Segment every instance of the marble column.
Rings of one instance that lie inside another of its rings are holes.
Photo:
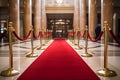
[[[45,33],[46,31],[46,26],[47,28],[46,23],[46,9],[45,0],[42,0],[42,15],[41,13],[42,17],[42,31],[43,29]]]
[[[15,30],[15,31],[19,36],[20,34],[19,28],[20,30],[19,25],[20,20],[19,15],[19,0],[8,0],[9,2],[9,21],[12,21],[13,22],[13,26]]]
[[[80,32],[83,34],[85,30],[85,27],[87,23],[87,19],[86,12],[87,9],[86,4],[86,0],[80,0]]]
[[[41,23],[42,21],[41,25],[43,26],[41,26],[42,34],[45,35],[45,34],[43,33],[47,31],[46,26],[46,9],[45,0],[42,0],[42,5],[41,3],[42,7],[41,5],[42,12],[41,15],[42,19]],[[43,44],[45,44],[47,40],[45,39],[47,38],[43,37]]]
[[[78,11],[79,13],[78,8],[78,0],[74,0],[74,22],[73,26],[74,30],[78,29],[79,27],[79,15]]]
[[[29,32],[31,30],[32,22],[32,1],[30,0],[25,0],[24,3],[24,36],[26,36]]]
[[[95,38],[96,34],[95,36],[95,29],[97,25],[97,7],[96,2],[97,4],[96,0],[88,0],[88,8],[89,6],[88,11],[88,15],[89,19],[88,22],[89,20],[88,24],[89,28],[89,32],[92,38]]]
[[[80,0],[78,0],[78,26],[80,32]]]
[[[104,21],[107,21],[109,25],[109,28],[110,26],[112,30],[113,28],[113,4],[112,0],[101,0],[101,18],[102,28],[103,30],[104,25]],[[112,41],[112,37],[109,36],[109,40]]]
[[[105,20],[106,21],[107,21],[110,27],[112,28],[113,24],[113,9],[112,0],[101,0],[101,13],[102,19],[101,17],[102,22],[101,20],[102,24],[102,28]]]
[[[74,17],[73,30],[76,34],[74,34],[74,44],[76,44],[77,34],[78,29],[79,31],[79,8],[78,10],[79,6],[78,4],[79,0],[74,0]]]
[[[35,35],[38,35],[41,28],[41,0],[34,0],[34,31]]]

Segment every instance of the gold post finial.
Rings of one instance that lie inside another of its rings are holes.
[[[107,21],[104,21],[104,29],[107,30],[111,30],[111,29]]]
[[[13,23],[14,22],[9,22],[8,26],[11,27],[12,27]]]
[[[104,24],[109,23],[106,21],[104,21]]]
[[[88,26],[86,24],[85,29],[88,30]]]

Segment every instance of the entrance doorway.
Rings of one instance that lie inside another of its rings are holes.
[[[52,31],[52,34],[53,38],[67,38],[68,36],[68,31],[72,29],[73,29],[73,14],[47,14],[47,29]]]

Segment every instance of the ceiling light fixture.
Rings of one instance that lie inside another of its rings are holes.
[[[57,4],[62,4],[63,2],[63,0],[56,0]]]

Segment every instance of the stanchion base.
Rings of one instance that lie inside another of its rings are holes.
[[[74,43],[74,45],[79,45],[76,43]]]
[[[42,46],[45,46],[45,44],[42,44]]]
[[[45,50],[45,48],[39,48],[36,50]]]
[[[7,69],[9,70],[2,71],[0,75],[6,77],[10,77],[15,76],[19,74],[19,72],[13,69]]]
[[[45,48],[41,48],[41,50],[45,50]]]
[[[92,57],[92,55],[88,53],[85,53],[80,55],[83,57]]]
[[[45,43],[45,46],[49,45],[47,44],[49,43]]]
[[[41,50],[42,47],[40,46],[41,47],[37,48],[37,50]]]
[[[27,54],[26,57],[37,57],[38,55],[34,53],[29,53],[31,54]]]
[[[97,71],[97,74],[101,76],[108,77],[113,77],[117,75],[116,72],[108,69],[101,69]]]
[[[78,50],[84,49],[82,47],[78,46],[78,48],[74,48]]]

